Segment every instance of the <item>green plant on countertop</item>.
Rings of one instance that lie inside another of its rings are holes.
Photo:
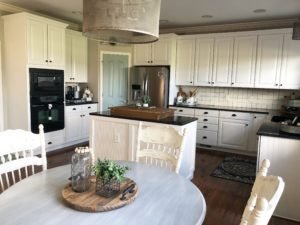
[[[110,160],[105,159],[103,160],[98,159],[93,167],[93,171],[95,172],[96,177],[98,177],[102,179],[105,183],[107,183],[113,180],[116,181],[121,182],[124,178],[124,176],[129,169],[127,166],[122,166]]]
[[[149,104],[151,100],[150,96],[146,95],[144,95],[142,99],[143,103],[145,104]]]

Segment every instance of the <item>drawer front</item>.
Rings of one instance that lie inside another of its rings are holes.
[[[195,111],[194,109],[184,108],[171,107],[169,108],[176,109],[175,114],[179,116],[181,115],[183,116],[185,115],[194,116],[195,112]]]
[[[216,146],[217,144],[217,132],[210,131],[206,131],[198,129],[197,132],[197,143],[207,145]]]
[[[49,135],[51,136],[45,136],[45,145],[46,149],[49,148],[53,147],[51,146],[55,146],[62,145],[64,143],[64,139],[65,139],[64,135],[59,136],[55,136]]]
[[[214,117],[198,116],[197,115],[198,119],[198,122],[201,123],[205,123],[218,125],[218,118]]]
[[[212,110],[200,109],[196,109],[195,111],[195,115],[200,116],[205,116],[218,117],[219,115],[219,111],[217,110]]]
[[[251,120],[252,116],[253,117],[251,113],[236,112],[232,111],[220,111],[220,118],[236,119],[241,120]]]
[[[82,105],[82,110],[85,111],[92,112],[96,112],[97,110],[97,104],[89,104],[85,105]]]
[[[214,124],[211,124],[198,122],[197,128],[203,130],[205,130],[217,132],[218,130],[218,125]]]
[[[66,106],[65,108],[65,112],[68,113],[73,112],[77,112],[82,111],[82,106],[80,105],[75,105],[71,106]]]

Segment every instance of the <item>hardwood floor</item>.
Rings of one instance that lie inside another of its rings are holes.
[[[226,153],[218,152],[208,150],[198,149],[196,156],[196,165],[194,177],[192,181],[201,191],[205,198],[207,206],[207,212],[204,225],[238,225],[240,221],[244,208],[249,197],[252,185],[231,181],[210,176],[210,175],[222,160],[230,154]],[[71,146],[57,151],[47,155],[48,164],[48,168],[64,165],[70,163],[75,146]],[[268,225],[299,225],[299,223],[278,218],[272,217]],[[79,146],[86,146],[88,143],[84,143]]]

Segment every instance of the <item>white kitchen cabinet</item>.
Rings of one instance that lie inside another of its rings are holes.
[[[284,35],[283,51],[281,69],[279,85],[280,89],[300,89],[300,42],[296,40],[292,40],[292,34],[290,33]]]
[[[214,42],[214,38],[202,38],[196,40],[195,64],[195,68],[194,75],[193,84],[197,86],[211,86],[213,81],[212,73],[213,65],[213,58]]]
[[[49,132],[45,133],[45,144],[46,150],[47,152],[53,150],[60,148],[64,143],[65,141],[65,129],[60,130],[51,132]]]
[[[195,109],[186,108],[178,107],[169,107],[169,108],[177,110],[174,113],[175,116],[181,116],[194,117],[195,111]]]
[[[65,77],[65,81],[68,82],[87,82],[87,38],[83,36],[81,32],[74,31],[70,30],[67,30],[66,35],[66,58]]]
[[[259,35],[258,38],[257,60],[256,64],[256,68],[255,87],[262,88],[279,88],[278,78],[280,75],[280,71],[282,55],[283,40],[284,34],[267,34],[265,35]]]
[[[177,44],[176,65],[176,85],[193,85],[194,73],[195,53],[195,40],[193,39],[181,39],[177,40]]]
[[[134,65],[170,65],[171,63],[172,43],[172,39],[171,37],[167,37],[161,36],[159,40],[156,42],[149,44],[142,44],[134,45]]]
[[[255,153],[257,153],[258,145],[258,138],[257,133],[260,127],[264,122],[266,120],[267,116],[266,114],[260,114],[254,113],[253,116],[252,124],[250,128],[250,130],[248,142],[248,151]]]
[[[233,59],[233,45],[234,41],[233,37],[217,37],[216,39],[215,37],[214,51],[213,72],[213,79],[212,84],[216,86],[227,87],[231,86],[232,61]]]
[[[87,139],[89,134],[89,113],[98,111],[97,110],[97,104],[83,104],[85,105],[80,105],[66,106],[65,111],[65,122],[66,138],[66,142],[71,142],[80,140]]]
[[[65,29],[66,25],[47,19],[30,15],[31,16],[24,16],[24,20],[28,19],[27,20],[27,35],[28,57],[28,64],[35,66],[56,68],[59,69],[64,69],[65,63]]]
[[[257,35],[248,35],[250,36],[245,36],[235,37],[234,42],[233,66],[231,81],[231,86],[234,87],[254,87],[255,67],[256,58],[257,40]]]

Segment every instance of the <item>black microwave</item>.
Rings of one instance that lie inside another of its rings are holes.
[[[40,103],[63,102],[64,94],[64,71],[62,70],[46,69],[29,68],[30,82],[30,91],[31,103]]]

